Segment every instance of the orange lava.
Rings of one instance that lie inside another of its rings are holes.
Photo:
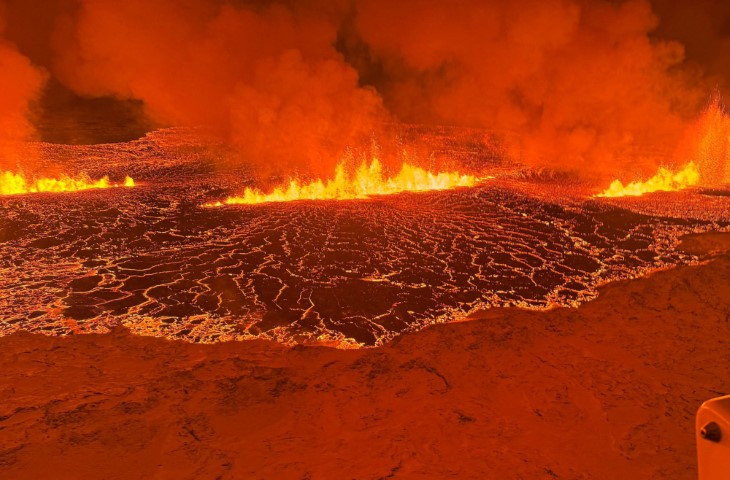
[[[417,192],[450,189],[473,186],[482,180],[474,176],[453,172],[433,173],[405,162],[397,175],[390,177],[384,176],[382,165],[378,159],[374,159],[369,165],[365,162],[352,174],[348,174],[343,164],[337,166],[334,178],[325,181],[319,180],[304,184],[294,179],[286,187],[278,187],[268,194],[256,189],[246,188],[243,195],[230,197],[223,201],[205,204],[209,207],[217,207],[225,205],[248,204],[248,205],[272,202],[285,202],[301,200],[342,200],[363,199],[379,195],[387,195],[405,192]]]
[[[131,177],[127,176],[122,184],[111,183],[108,177],[106,176],[98,180],[93,180],[84,174],[74,178],[66,175],[62,175],[56,178],[28,178],[22,174],[17,174],[10,171],[0,172],[0,195],[14,195],[49,192],[53,193],[68,192],[74,192],[92,189],[103,189],[123,186],[124,187],[135,187],[135,182]]]
[[[698,184],[700,177],[700,173],[695,163],[691,162],[681,170],[675,173],[668,169],[661,167],[656,175],[645,181],[635,181],[625,185],[619,180],[614,180],[606,191],[595,196],[599,197],[610,197],[608,198],[631,196],[639,196],[648,193],[660,191],[678,191]]]
[[[703,186],[718,186],[730,183],[730,114],[719,97],[715,97],[705,110],[696,123],[689,128],[679,147],[679,156],[693,161],[697,164],[701,174],[701,182]]]

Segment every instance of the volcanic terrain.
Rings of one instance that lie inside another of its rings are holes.
[[[137,187],[62,194],[35,194],[0,197],[0,333],[6,335],[21,330],[56,335],[101,332],[122,324],[135,333],[204,342],[266,337],[286,344],[317,343],[346,347],[379,345],[404,332],[458,319],[476,311],[494,307],[546,308],[577,305],[596,296],[596,287],[609,281],[634,277],[660,268],[695,262],[695,257],[674,250],[680,235],[726,228],[730,223],[730,197],[711,192],[655,194],[636,200],[594,200],[579,186],[561,188],[524,180],[474,147],[448,152],[491,176],[474,187],[434,192],[410,193],[349,201],[309,201],[209,208],[202,206],[254,181],[246,169],[221,167],[221,153],[199,144],[191,131],[170,129],[154,132],[135,142],[85,146],[40,145],[44,158],[61,160],[92,177],[135,178]],[[702,216],[694,214],[687,198],[702,200]]]

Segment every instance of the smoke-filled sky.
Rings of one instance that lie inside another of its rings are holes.
[[[357,149],[382,136],[381,126],[394,122],[466,126],[520,134],[519,157],[529,163],[558,169],[610,175],[631,168],[629,154],[637,146],[670,151],[715,91],[726,91],[730,74],[730,7],[720,1],[675,2],[668,0],[490,0],[289,0],[0,0],[0,71],[0,142],[5,146],[36,137],[43,118],[79,115],[78,100],[95,98],[94,107],[141,124],[201,126],[213,137],[231,143],[244,161],[284,171],[300,169],[327,174],[348,148]],[[0,162],[19,162],[7,151]]]

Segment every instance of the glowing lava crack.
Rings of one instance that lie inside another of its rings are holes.
[[[334,178],[326,181],[318,180],[305,184],[293,179],[286,188],[278,187],[268,194],[256,189],[246,188],[242,196],[230,197],[223,201],[206,204],[207,207],[217,207],[225,205],[248,204],[258,204],[272,202],[285,202],[301,200],[342,200],[363,199],[379,195],[389,195],[404,192],[417,192],[454,189],[460,187],[468,187],[476,185],[481,179],[474,176],[452,172],[435,173],[404,163],[399,173],[395,176],[386,178],[383,173],[382,163],[375,158],[368,166],[365,162],[355,171],[354,175],[347,173],[343,164],[337,166]]]

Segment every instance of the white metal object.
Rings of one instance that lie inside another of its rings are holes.
[[[706,401],[699,409],[696,416],[696,439],[698,459],[699,480],[730,480],[730,395],[728,396],[720,397]]]

